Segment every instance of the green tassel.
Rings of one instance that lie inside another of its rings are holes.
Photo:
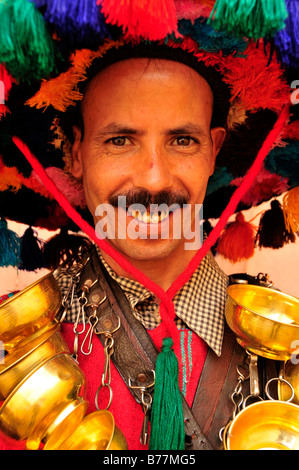
[[[151,430],[149,442],[149,450],[183,450],[185,446],[184,420],[183,415],[182,400],[178,384],[178,376],[179,372],[177,359],[173,350],[172,351],[173,342],[171,338],[164,338],[161,353],[157,356],[156,369],[155,388],[151,416]]]
[[[214,7],[209,18],[208,23],[216,29],[220,31],[224,30],[228,32],[233,33],[237,36],[242,37],[252,38],[256,40],[265,37],[273,37],[277,32],[285,27],[285,21],[288,15],[286,5],[284,0],[216,0]]]
[[[0,16],[1,20],[0,37],[0,62],[4,63],[14,78],[30,82],[34,79],[47,78],[54,68],[54,43],[48,31],[43,17],[32,1],[24,0],[0,0]]]
[[[9,229],[8,229],[6,220],[2,217],[0,220],[0,266],[3,267],[13,266],[15,267],[19,265],[20,261],[20,249],[21,243],[20,239],[16,233]]]

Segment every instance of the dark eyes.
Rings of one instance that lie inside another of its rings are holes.
[[[175,138],[172,142],[172,144],[179,146],[185,147],[190,146],[193,142],[197,143],[199,142],[195,139],[189,136],[180,136]],[[129,139],[127,137],[123,136],[118,136],[112,138],[107,141],[108,142],[117,147],[121,147],[127,144]]]
[[[194,139],[189,136],[179,136],[181,137],[177,137],[174,142],[176,142],[176,145],[183,146],[188,146],[196,140]]]
[[[127,138],[125,137],[119,136],[117,137],[112,138],[107,142],[111,142],[114,146],[116,146],[120,147],[125,145],[127,140]]]

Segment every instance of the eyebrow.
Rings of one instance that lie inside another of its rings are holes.
[[[137,135],[141,136],[145,134],[145,132],[139,129],[133,128],[125,125],[119,124],[113,122],[104,127],[99,129],[95,135],[95,139],[105,138],[106,136],[113,135]],[[166,130],[166,134],[171,136],[195,134],[201,136],[207,136],[207,132],[200,126],[193,123],[187,123],[183,125],[175,128],[170,128]]]

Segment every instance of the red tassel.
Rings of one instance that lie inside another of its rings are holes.
[[[101,4],[101,9],[106,18],[106,22],[117,25],[123,28],[123,32],[129,36],[139,36],[153,41],[163,39],[169,34],[175,33],[178,34],[177,27],[177,21],[176,10],[174,0],[142,0],[138,1],[130,0],[97,0],[97,4]]]
[[[228,224],[226,228],[222,233],[219,239],[218,244],[216,249],[218,254],[219,254],[233,262],[237,262],[242,260],[251,258],[254,254],[255,242],[255,228],[250,222],[246,222],[242,213],[238,213],[235,221]]]

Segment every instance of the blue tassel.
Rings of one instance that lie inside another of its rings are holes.
[[[44,14],[44,18],[55,27],[58,35],[62,38],[71,41],[73,46],[79,44],[82,48],[82,44],[86,45],[95,41],[99,41],[105,37],[109,37],[104,16],[101,12],[101,7],[97,5],[96,0],[49,0],[41,2],[46,4],[46,9]],[[40,0],[35,0],[35,3],[39,5],[41,4]]]
[[[9,229],[8,229],[6,220],[2,217],[0,220],[0,266],[3,267],[13,266],[16,267],[20,264],[20,239],[16,233]]]
[[[215,170],[213,174],[210,178],[208,183],[207,190],[206,194],[209,195],[218,190],[224,187],[228,187],[233,179],[234,179],[234,176],[229,173],[226,167],[220,167]]]
[[[298,0],[286,0],[286,4],[288,12],[288,17],[286,21],[286,27],[282,30],[277,33],[274,38],[274,42],[277,48],[280,59],[283,65],[287,67],[299,67],[299,5]]]
[[[299,141],[286,141],[287,145],[284,147],[276,147],[270,151],[265,160],[265,168],[272,173],[276,173],[281,176],[289,179],[288,183],[291,188],[299,185],[299,160],[298,156],[299,152]]]
[[[190,36],[198,44],[200,48],[208,52],[215,53],[222,51],[223,57],[233,53],[237,56],[240,56],[245,50],[247,46],[247,41],[236,37],[226,32],[220,32],[215,30],[212,26],[207,24],[207,20],[203,18],[198,18],[193,22],[187,19],[180,20],[178,24],[178,29],[179,33],[185,36]]]

